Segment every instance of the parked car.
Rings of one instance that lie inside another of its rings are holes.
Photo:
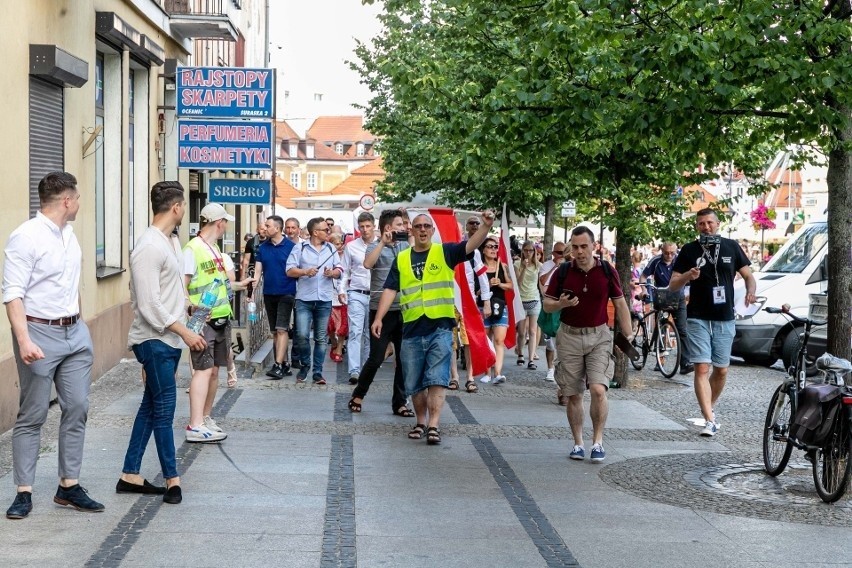
[[[757,282],[756,295],[765,299],[764,306],[778,307],[789,303],[791,313],[804,318],[809,314],[809,294],[821,292],[819,281],[823,279],[821,264],[827,252],[828,228],[825,219],[806,224],[795,233],[762,269],[753,273]],[[748,363],[771,365],[781,357],[786,366],[794,359],[801,329],[782,315],[761,310],[750,316],[737,316],[735,323],[736,331],[731,354],[741,357]],[[744,282],[740,280],[735,283],[734,294],[735,302],[740,301],[745,294]]]

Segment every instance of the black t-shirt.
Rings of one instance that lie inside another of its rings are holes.
[[[455,318],[444,318],[432,319],[424,315],[414,321],[403,324],[403,338],[427,336],[437,329],[452,329],[455,325]],[[442,244],[445,262],[452,268],[473,256],[466,253],[466,242],[459,243],[446,243]],[[429,251],[418,252],[411,248],[411,266],[416,278],[422,280],[423,271]],[[383,287],[400,291],[400,275],[397,261],[393,263]]]
[[[687,307],[687,317],[715,321],[729,321],[734,319],[734,302],[733,285],[736,273],[742,268],[751,265],[737,242],[722,237],[716,267],[712,262],[716,255],[716,245],[708,246],[706,252],[698,241],[690,242],[682,248],[674,262],[673,272],[684,274],[695,267],[698,259],[703,256],[706,261],[700,270],[700,278],[690,282],[690,298]],[[713,290],[717,285],[717,272],[718,274],[718,285],[724,287],[725,295],[725,303],[714,304]]]

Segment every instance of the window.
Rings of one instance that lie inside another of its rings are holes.
[[[310,191],[317,189],[317,173],[313,172],[307,173],[307,189]]]
[[[314,93],[313,97],[315,102],[320,102],[322,101],[323,95],[322,93]]]
[[[298,154],[298,143],[296,142],[291,142],[290,141],[288,151],[290,159],[291,158],[297,158]]]
[[[121,272],[122,260],[122,228],[124,221],[122,207],[122,138],[122,67],[121,56],[117,53],[105,51],[96,54],[95,122],[102,128],[102,137],[98,142],[95,159],[95,200],[96,206],[95,227],[96,269],[98,279]]]
[[[788,221],[790,217],[790,215],[789,211],[785,211],[784,214],[784,221]]]
[[[341,155],[343,154],[344,150],[344,146],[342,143],[338,142],[334,144],[334,150],[336,154]]]
[[[298,189],[300,188],[300,182],[301,176],[299,172],[291,172],[290,175],[290,184],[293,188]]]
[[[359,142],[356,147],[356,154],[359,158],[365,156],[365,146],[363,143]]]
[[[314,144],[312,143],[306,145],[306,158],[309,159],[314,159],[315,157],[315,153]]]

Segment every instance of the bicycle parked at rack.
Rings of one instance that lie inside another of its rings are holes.
[[[634,331],[633,346],[641,354],[638,359],[631,359],[631,363],[636,370],[640,370],[644,367],[649,353],[653,353],[659,369],[665,378],[670,378],[676,374],[679,366],[681,350],[681,340],[673,319],[670,313],[677,309],[680,295],[665,288],[658,288],[649,283],[639,284],[648,288],[649,294],[643,294],[635,298],[644,301],[650,298],[653,302],[653,310],[648,313],[641,313],[631,312],[631,318]]]
[[[789,306],[781,308],[767,307],[766,312],[786,315],[793,321],[804,326],[795,361],[788,369],[788,375],[771,396],[763,432],[763,456],[765,471],[772,476],[778,476],[785,470],[794,447],[806,451],[806,457],[812,464],[813,479],[820,498],[827,503],[838,501],[846,491],[852,470],[852,390],[846,385],[852,375],[852,365],[849,361],[826,354],[817,359],[818,377],[807,377],[808,369],[806,361],[807,347],[812,328],[827,323],[797,316],[788,312]]]

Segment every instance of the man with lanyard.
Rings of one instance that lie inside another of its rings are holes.
[[[675,261],[677,257],[677,247],[675,243],[669,242],[664,242],[661,247],[661,254],[650,261],[641,274],[639,279],[640,283],[644,283],[652,277],[652,283],[659,288],[665,288],[669,286]],[[673,313],[676,327],[681,340],[680,363],[680,373],[685,375],[693,372],[694,368],[689,359],[689,349],[687,345],[686,330],[686,300],[682,291],[678,297],[678,307]]]
[[[755,303],[756,282],[750,268],[750,263],[737,242],[718,235],[719,220],[713,209],[705,208],[696,213],[696,228],[700,235],[698,240],[685,244],[675,262],[669,286],[670,290],[681,290],[685,284],[690,283],[690,301],[687,307],[687,338],[691,361],[694,365],[694,390],[706,425],[700,435],[710,437],[716,434],[719,427],[714,408],[725,386],[735,328],[733,303],[733,284],[737,272],[742,276],[746,285],[745,306]]]
[[[345,245],[342,260],[344,274],[340,288],[348,305],[349,331],[347,342],[347,348],[349,384],[357,384],[362,367],[368,358],[370,344],[368,319],[370,295],[370,271],[364,265],[367,247],[375,241],[374,218],[370,212],[362,212],[357,219],[358,227],[361,237],[354,239]]]
[[[583,439],[584,410],[583,401],[585,390],[589,390],[591,395],[590,410],[593,432],[590,462],[604,462],[606,455],[602,442],[608,411],[607,390],[613,375],[615,365],[612,353],[612,334],[608,327],[607,302],[612,300],[621,332],[629,341],[632,337],[630,310],[624,298],[619,279],[612,268],[604,265],[605,261],[594,256],[594,235],[588,227],[580,226],[571,231],[570,243],[573,260],[564,272],[566,277],[560,278],[559,270],[551,277],[543,303],[544,310],[550,313],[560,310],[560,323],[556,338],[557,360],[555,379],[567,400],[567,416],[575,444],[569,455],[569,459],[582,460],[586,457]]]
[[[230,284],[225,263],[217,242],[226,232],[228,222],[235,220],[219,203],[209,203],[200,212],[200,228],[196,237],[189,241],[184,248],[184,267],[185,281],[190,304],[199,307],[204,292],[218,279],[219,285],[212,291],[216,296],[216,302],[202,331],[202,335],[207,344],[204,350],[190,352],[193,372],[190,384],[190,421],[186,428],[185,437],[188,442],[218,442],[228,437],[210,416],[218,386],[218,374],[220,366],[228,367],[230,346],[230,319],[232,312],[229,300]]]
[[[16,496],[5,515],[10,519],[24,519],[32,509],[32,489],[40,447],[41,429],[47,419],[51,396],[51,384],[56,386],[61,410],[58,439],[59,451],[59,485],[53,502],[87,512],[101,512],[105,506],[90,498],[78,481],[82,463],[93,357],[93,347],[89,330],[80,315],[79,287],[82,253],[70,222],[75,220],[80,206],[76,178],[67,172],[51,172],[40,181],[38,187],[40,208],[35,217],[25,222],[13,231],[6,246],[3,282],[3,300],[15,340],[12,345],[16,360],[20,389],[19,408],[12,436],[12,456]]]
[[[286,263],[294,246],[293,242],[281,233],[285,222],[279,215],[272,215],[265,220],[267,238],[260,246],[257,251],[255,273],[255,282],[264,276],[263,297],[269,325],[274,337],[274,365],[265,375],[272,379],[279,380],[292,374],[287,358],[290,325],[296,292],[296,280],[286,275]]]
[[[298,279],[295,304],[297,325],[296,346],[301,359],[297,382],[304,383],[312,367],[312,377],[314,384],[325,385],[326,381],[322,375],[322,371],[327,343],[327,327],[332,305],[332,296],[337,293],[333,285],[333,280],[342,277],[342,267],[339,262],[337,251],[327,242],[331,230],[324,218],[318,217],[308,221],[309,239],[294,247],[286,263],[286,272],[289,277]],[[311,353],[309,342],[312,327],[314,336],[313,362],[307,360]]]
[[[455,325],[454,296],[454,267],[463,262],[481,245],[494,223],[494,213],[487,211],[482,214],[483,224],[466,242],[435,244],[431,241],[435,231],[433,219],[427,214],[417,214],[412,223],[414,246],[399,253],[388,275],[371,330],[374,336],[381,337],[384,317],[400,292],[399,300],[403,322],[401,356],[406,394],[412,397],[417,423],[407,436],[412,439],[421,439],[425,433],[429,445],[440,444],[439,419],[449,381],[452,352],[452,330]]]

